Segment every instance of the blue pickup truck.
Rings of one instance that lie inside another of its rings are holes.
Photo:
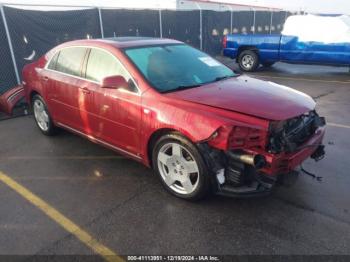
[[[285,28],[281,35],[273,34],[230,34],[225,36],[223,40],[223,55],[236,60],[242,70],[250,72],[256,70],[259,65],[268,67],[279,61],[298,64],[312,64],[342,66],[350,66],[350,43],[349,30],[348,19],[333,18],[328,18],[313,16],[293,16],[288,18],[285,24]],[[332,26],[332,28],[325,29],[321,30],[320,26]]]

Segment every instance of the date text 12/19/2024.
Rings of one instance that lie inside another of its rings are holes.
[[[127,256],[127,261],[221,261],[221,259],[217,256],[208,255],[188,256],[173,255],[169,255],[163,256],[159,255],[151,256],[153,255],[149,256]]]

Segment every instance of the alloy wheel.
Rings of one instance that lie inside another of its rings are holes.
[[[242,63],[243,67],[247,69],[248,70],[252,68],[254,64],[254,59],[251,55],[247,54],[243,56],[242,59]]]
[[[44,104],[43,103],[43,102],[37,99],[37,101],[36,99],[33,106],[34,112],[34,116],[39,127],[44,131],[48,131],[49,129],[49,117]]]
[[[181,145],[173,142],[164,144],[160,149],[157,157],[158,167],[161,177],[167,186],[174,191],[180,194],[187,195],[191,194],[197,189],[199,182],[200,177],[198,165],[195,159],[187,149]]]

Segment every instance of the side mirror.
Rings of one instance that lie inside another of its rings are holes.
[[[128,89],[128,83],[124,77],[119,75],[117,75],[113,76],[105,77],[102,81],[102,88],[117,89],[121,88]]]

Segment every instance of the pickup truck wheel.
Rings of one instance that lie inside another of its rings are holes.
[[[49,112],[47,108],[46,104],[43,99],[40,95],[35,95],[32,100],[32,106],[35,120],[37,125],[42,133],[49,136],[56,134],[57,129],[54,125]]]
[[[249,50],[245,50],[241,52],[238,58],[238,61],[240,69],[247,72],[250,72],[255,71],[259,64],[259,60],[258,56],[255,51]]]
[[[177,197],[188,200],[198,200],[204,197],[209,193],[210,185],[210,180],[208,174],[208,169],[199,151],[193,143],[181,135],[175,133],[171,133],[165,135],[159,139],[153,149],[152,158],[153,166],[161,181],[166,190]]]

